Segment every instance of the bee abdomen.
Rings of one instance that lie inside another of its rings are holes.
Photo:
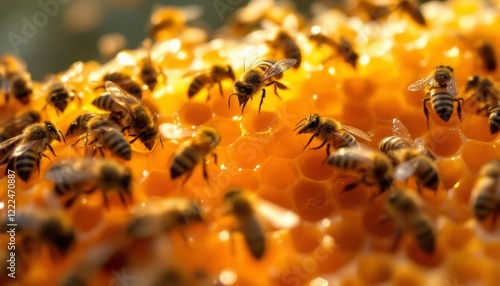
[[[105,146],[116,156],[125,160],[130,160],[131,158],[131,149],[130,145],[123,135],[119,132],[108,132],[104,134],[103,141]]]
[[[416,221],[415,220],[414,225],[415,237],[420,246],[425,252],[429,253],[433,253],[435,246],[435,238],[434,233],[431,227],[428,222],[424,219],[420,219]]]
[[[182,152],[174,157],[170,170],[171,178],[174,179],[193,169],[198,161],[199,160],[198,151],[191,147],[186,147]]]
[[[489,122],[490,132],[491,134],[495,134],[499,132],[500,130],[500,107],[496,107],[492,109],[491,109],[489,113]]]
[[[427,165],[424,172],[423,172],[417,176],[419,180],[423,183],[424,186],[430,189],[435,190],[438,188],[440,179],[437,170],[436,170],[429,164],[425,164]]]
[[[452,96],[447,92],[443,91],[439,91],[435,93],[431,93],[431,100],[432,106],[436,113],[440,118],[446,122],[448,122],[453,112],[454,106],[453,96]]]
[[[473,208],[474,214],[478,220],[483,220],[490,214],[491,214],[495,207],[497,203],[495,199],[493,194],[489,193],[484,193],[482,194],[477,196],[476,200],[474,203]]]
[[[118,111],[120,107],[111,97],[108,93],[106,93],[101,95],[92,101],[92,104],[100,109],[108,111]]]
[[[197,94],[201,89],[205,86],[209,79],[208,79],[207,75],[203,74],[201,74],[194,78],[194,79],[191,83],[188,90],[188,97],[190,98]]]
[[[294,40],[290,40],[290,43],[287,45],[285,45],[284,52],[285,57],[294,59],[297,61],[295,65],[294,66],[295,68],[299,68],[300,66],[302,57],[300,48],[292,41]]]
[[[391,137],[386,137],[381,140],[379,144],[379,150],[385,153],[392,151],[406,148],[410,147],[408,143],[403,139],[401,137],[395,136],[389,136]]]
[[[27,182],[37,167],[39,159],[36,153],[30,150],[28,150],[23,154],[16,158],[15,159],[14,167],[18,174],[21,179],[25,182]]]
[[[252,255],[256,259],[260,259],[265,254],[266,244],[264,232],[257,220],[253,219],[249,221],[248,220],[247,224],[242,231],[246,243]]]

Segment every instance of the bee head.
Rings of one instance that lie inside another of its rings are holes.
[[[201,222],[203,219],[200,207],[195,201],[191,201],[188,206],[182,213],[182,221],[185,225],[186,224],[194,222]]]
[[[438,66],[434,77],[437,82],[438,82],[440,86],[445,86],[451,78],[452,76],[453,70],[451,67],[447,66]]]
[[[46,120],[45,124],[48,134],[47,134],[49,138],[56,140],[56,141],[61,142],[60,131],[58,131],[54,125],[51,122],[47,121]],[[62,133],[61,134],[62,136]]]
[[[465,91],[467,91],[477,86],[479,82],[479,78],[480,79],[478,75],[472,75],[474,76],[470,76],[467,82]]]
[[[63,255],[65,255],[75,242],[75,234],[73,228],[68,225],[63,225],[66,223],[59,218],[55,216],[48,219],[43,225],[41,229],[41,236],[49,240],[59,251]]]
[[[308,118],[304,118],[300,121],[297,124],[294,130],[294,131],[298,129],[299,129],[298,134],[308,133],[315,132],[318,128],[319,127],[321,118],[318,114],[311,114]]]
[[[207,142],[212,148],[217,146],[220,142],[221,141],[221,137],[218,131],[215,129],[211,127],[205,126],[204,128],[200,130],[200,135],[202,139],[203,142]]]

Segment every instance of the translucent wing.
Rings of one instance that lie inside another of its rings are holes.
[[[294,212],[267,201],[260,199],[255,199],[255,205],[256,211],[261,215],[274,227],[281,229],[290,229],[296,227],[300,221],[300,217]]]
[[[73,183],[89,181],[95,179],[95,172],[91,172],[91,168],[81,168],[81,163],[86,164],[91,164],[91,159],[84,159],[84,161],[90,161],[86,163],[82,162],[75,163],[70,161],[63,161],[53,164],[50,168],[45,174],[45,178],[56,183]]]
[[[26,151],[31,149],[42,142],[42,140],[30,140],[30,141],[20,144],[17,145],[14,150],[11,156],[12,157],[17,157],[21,155],[26,152]]]
[[[164,137],[168,139],[182,139],[186,138],[191,137],[197,132],[194,128],[189,128],[177,125],[178,124],[168,123],[161,123],[158,128],[160,133],[163,137]]]
[[[462,107],[465,112],[474,113],[478,113],[483,106],[484,108],[485,103],[480,100],[476,95],[477,94],[473,94],[466,99],[465,99],[464,103]],[[483,112],[480,112],[480,114],[485,115],[487,111],[487,109],[483,109]]]
[[[63,82],[67,82],[71,79],[74,78],[82,73],[84,64],[80,61],[76,61],[78,62],[73,63],[69,69],[61,76],[61,81]]]
[[[252,67],[258,58],[258,53],[256,48],[251,46],[246,49],[245,48],[244,59],[244,71],[248,70],[251,66]]]
[[[458,89],[456,79],[454,76],[452,76],[449,81],[447,86],[447,90],[451,95],[456,96],[458,93]]]
[[[284,59],[277,62],[262,75],[260,80],[263,82],[268,79],[285,71],[292,67],[296,64],[297,60],[289,58],[285,59]]]
[[[393,119],[392,127],[392,131],[394,135],[402,138],[407,140],[411,140],[411,137],[409,132],[405,125],[398,119],[396,118]]]
[[[193,70],[189,71],[182,76],[182,78],[191,77],[193,77],[199,75],[203,73],[207,73],[210,72],[210,69],[203,69],[199,70]]]
[[[15,148],[10,148],[12,147],[16,144],[23,138],[24,134],[20,134],[20,135],[15,136],[6,140],[2,142],[0,142],[0,155],[2,151],[8,151],[0,158],[0,162],[2,162],[6,159],[10,157],[13,152],[14,152]]]
[[[430,76],[420,79],[413,83],[408,86],[408,90],[413,91],[418,91],[424,88],[429,82],[433,77],[431,76]]]
[[[120,65],[125,66],[136,66],[137,62],[137,58],[135,56],[132,52],[133,51],[121,51],[117,54],[116,59],[117,61]]]
[[[342,125],[343,129],[352,134],[358,137],[370,142],[372,141],[368,134],[361,130],[352,126],[346,125]]]
[[[107,91],[109,92],[110,96],[115,102],[124,107],[131,112],[132,111],[131,104],[141,104],[141,102],[136,98],[130,95],[116,84],[110,81],[106,81],[105,86]]]
[[[396,181],[400,181],[404,180],[408,178],[414,173],[420,162],[420,160],[417,156],[417,158],[413,158],[407,161],[405,161],[397,165],[394,170],[394,178]]]
[[[21,116],[18,116],[9,120],[4,121],[0,123],[0,128],[8,129],[9,128],[16,126],[22,127],[32,123],[34,123],[33,118],[27,114],[25,114]]]

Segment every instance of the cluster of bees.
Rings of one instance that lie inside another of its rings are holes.
[[[91,103],[102,112],[85,112],[73,120],[65,134],[49,121],[41,122],[42,112],[48,108],[53,108],[59,116],[75,99],[81,103],[83,91],[76,90],[72,82],[84,70],[84,63],[77,62],[61,75],[50,79],[38,90],[34,89],[29,74],[23,64],[11,56],[4,56],[0,61],[0,87],[5,99],[5,107],[13,97],[24,105],[28,105],[33,94],[38,92],[47,98],[42,111],[31,110],[20,113],[0,125],[0,164],[5,165],[5,172],[13,169],[21,180],[27,182],[39,174],[42,157],[48,157],[46,149],[56,158],[56,153],[51,145],[54,141],[66,143],[66,139],[76,137],[70,148],[82,142],[84,146],[91,149],[91,155],[83,158],[64,158],[51,163],[44,173],[45,178],[54,183],[54,194],[64,199],[63,206],[68,209],[81,197],[99,190],[102,194],[104,205],[109,209],[108,196],[115,192],[125,206],[132,203],[134,179],[130,168],[113,159],[105,158],[105,150],[120,160],[131,161],[133,154],[132,144],[138,140],[149,152],[154,152],[158,141],[163,146],[163,139],[184,141],[169,162],[171,180],[184,177],[183,182],[189,179],[196,166],[201,164],[205,180],[209,181],[205,157],[212,155],[217,165],[216,149],[221,141],[219,130],[209,126],[201,126],[195,129],[183,127],[173,123],[156,124],[158,115],[142,100],[144,92],[153,93],[160,82],[168,80],[163,69],[151,58],[152,41],[146,40],[143,45],[147,56],[137,60],[134,54],[121,54],[138,67],[138,72],[132,75],[119,71],[109,70],[97,81],[86,84],[96,96]],[[435,230],[421,197],[399,184],[412,177],[416,180],[418,194],[424,188],[437,192],[442,180],[436,165],[437,157],[425,147],[421,139],[413,140],[403,123],[397,119],[393,119],[393,135],[379,142],[378,150],[368,147],[371,137],[362,130],[318,114],[312,114],[297,123],[294,130],[298,134],[312,134],[304,149],[317,139],[320,144],[310,149],[325,148],[327,164],[343,173],[356,175],[358,179],[344,187],[344,191],[353,191],[359,184],[377,188],[379,193],[390,192],[385,203],[387,216],[380,221],[392,218],[399,223],[394,244],[395,248],[404,230],[408,228],[424,252],[431,254],[435,251]],[[289,87],[282,79],[285,71],[300,68],[303,56],[300,46],[291,31],[303,25],[299,16],[291,12],[279,21],[272,17],[273,13],[265,11],[258,15],[253,14],[234,18],[230,27],[239,33],[265,20],[286,28],[279,28],[273,38],[267,42],[271,51],[283,57],[258,61],[259,55],[255,49],[249,48],[244,55],[243,72],[238,80],[230,64],[213,65],[210,69],[190,71],[184,75],[193,79],[186,92],[190,100],[206,88],[209,98],[212,87],[216,85],[223,96],[222,82],[228,80],[234,82],[234,92],[227,97],[229,108],[233,95],[237,97],[242,115],[248,102],[260,94],[259,113],[266,94],[266,88],[271,86],[278,97],[278,90],[286,91]],[[429,107],[445,122],[449,121],[457,104],[457,112],[460,119],[463,105],[468,110],[488,117],[491,134],[500,132],[500,88],[498,83],[486,76],[472,75],[466,84],[467,99],[457,98],[458,90],[453,68],[446,66],[437,66],[431,73],[408,86],[409,91],[426,90],[423,109],[428,125]],[[192,199],[167,199],[144,212],[135,214],[125,228],[121,248],[137,240],[155,236],[204,219],[202,208]],[[75,231],[63,211],[31,212],[27,209],[16,218],[25,236],[47,245],[54,257],[67,254],[76,242]],[[235,188],[226,191],[224,199],[228,206],[228,212],[234,215],[250,252],[255,259],[263,258],[266,248],[264,229],[257,219],[257,205],[244,191]],[[492,215],[495,219],[500,210],[500,161],[495,160],[483,167],[473,191],[472,211],[477,219],[481,221]],[[356,68],[359,57],[355,47],[348,39],[320,33],[312,33],[308,39],[313,44],[331,46],[333,54],[324,61],[335,60],[334,54],[340,55],[346,63]],[[175,10],[170,11],[162,10],[163,20],[155,18],[151,31],[152,38],[158,42],[170,37],[182,37],[185,19]],[[269,203],[258,202],[273,213],[274,219],[281,228],[291,228],[299,222],[299,216]],[[392,11],[402,11],[409,14],[419,25],[425,26],[426,22],[418,7],[410,1],[399,1],[395,7],[384,7]],[[485,44],[479,52],[489,70],[494,70],[497,64],[491,47]],[[85,275],[76,271],[66,283],[84,283]],[[112,254],[91,261],[95,265],[103,265]],[[386,13],[370,14],[371,20],[380,20]],[[162,272],[161,279],[181,279]]]

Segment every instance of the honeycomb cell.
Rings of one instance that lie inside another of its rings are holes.
[[[216,117],[215,117],[206,124],[215,128],[220,132],[221,137],[221,141],[218,145],[223,147],[231,145],[237,138],[241,136],[241,130],[237,121],[232,120]]]
[[[497,136],[497,134],[491,134],[489,130],[489,122],[487,116],[467,115],[464,119],[460,127],[463,133],[468,139],[480,141],[485,142],[492,142]]]
[[[362,183],[358,183],[354,188],[348,190],[344,190],[347,185],[352,184],[359,181],[358,176],[346,175],[335,176],[332,180],[332,192],[334,198],[342,208],[352,208],[359,207],[365,204],[375,197],[378,192],[375,187],[368,187]]]
[[[312,252],[317,246],[321,244],[322,233],[314,224],[302,223],[296,227],[290,230],[289,233],[290,236],[295,249],[299,252],[304,253]]]
[[[404,110],[404,106],[400,99],[394,96],[394,91],[378,91],[369,102],[369,105],[375,116],[379,120],[383,120],[392,121],[393,118],[400,118],[400,116]]]
[[[334,205],[331,197],[327,190],[326,186],[324,184],[310,181],[301,180],[292,188],[295,204],[295,210],[303,219],[314,222],[330,216],[334,209]]]
[[[445,158],[437,161],[436,164],[439,170],[439,173],[443,182],[447,189],[449,189],[455,185],[460,179],[463,175],[465,171],[465,165],[461,157],[453,157],[451,158]]]
[[[375,92],[375,87],[373,81],[369,78],[365,78],[358,76],[352,77],[344,79],[342,86],[345,95],[350,99],[356,101],[365,101]]]
[[[382,237],[386,237],[393,236],[395,232],[395,221],[392,219],[388,219],[388,215],[384,208],[385,201],[380,199],[369,205],[364,212],[363,217],[363,225],[366,230],[370,233],[374,235]]]
[[[229,152],[230,159],[233,161],[238,168],[244,168],[253,169],[261,165],[268,156],[266,149],[266,140],[249,136],[242,136],[236,140],[233,144],[231,149]]]
[[[274,188],[283,190],[292,185],[300,176],[299,172],[296,167],[294,162],[289,160],[275,159],[271,158],[264,162],[261,168],[261,173],[262,183],[266,185]]]
[[[463,250],[467,249],[468,244],[473,240],[475,235],[472,229],[468,228],[461,224],[449,223],[440,230],[440,235],[443,241],[443,246],[450,250]]]
[[[179,180],[171,180],[169,172],[150,171],[147,175],[141,182],[141,187],[144,191],[145,195],[150,198],[160,197],[164,197],[173,191],[177,189],[181,185],[184,178],[180,178]]]
[[[334,238],[336,247],[340,250],[343,250],[355,252],[359,251],[363,245],[365,241],[365,233],[361,225],[361,215],[354,211],[345,211],[338,213],[341,219],[332,223],[330,227],[327,228],[326,233]]]
[[[76,229],[84,233],[91,231],[102,221],[104,214],[105,209],[103,207],[102,202],[98,202],[94,201],[88,203],[86,199],[83,199],[84,203],[80,202],[75,202],[74,209],[72,213],[72,218]]]
[[[484,259],[471,254],[458,251],[451,255],[446,266],[447,277],[451,277],[456,278],[456,281],[462,284],[468,285],[480,282],[484,276],[484,270],[488,267],[486,262]]]
[[[274,112],[264,112],[262,111],[259,115],[258,111],[248,111],[243,117],[241,121],[242,125],[241,128],[253,136],[267,137],[271,131],[278,129],[281,124],[278,118]]]
[[[344,124],[350,125],[359,129],[367,133],[373,126],[374,122],[374,118],[371,111],[370,107],[365,103],[359,103],[358,101],[350,100],[345,102],[342,109],[340,117],[340,121]]]
[[[203,124],[210,120],[213,114],[211,109],[208,104],[204,103],[200,103],[192,101],[190,101],[183,106],[179,111],[179,116],[183,124],[189,125],[193,125],[198,126]]]
[[[421,108],[416,109],[414,108],[406,108],[405,112],[398,118],[405,126],[407,128],[413,139],[420,137],[429,132],[426,126],[426,121],[425,116]]]
[[[414,286],[427,285],[424,280],[424,274],[415,267],[409,266],[404,266],[402,267],[398,267],[394,272],[391,285],[396,286]]]
[[[485,143],[476,141],[469,141],[464,144],[462,153],[462,157],[469,170],[472,174],[477,174],[483,165],[494,159],[498,159],[498,155],[490,144]]]
[[[457,153],[462,144],[462,138],[460,132],[456,130],[442,127],[436,127],[430,130],[428,135],[424,139],[425,145],[427,148],[438,156],[449,157]]]
[[[433,253],[431,254],[425,252],[418,244],[415,238],[411,234],[407,236],[405,248],[408,258],[414,262],[420,265],[428,267],[436,267],[444,261],[446,257],[446,253],[441,244],[439,240],[440,239],[436,240],[436,245]],[[401,241],[402,244],[405,241]]]
[[[228,99],[224,98],[218,98],[214,100],[211,100],[210,104],[213,111],[217,116],[220,116],[226,118],[236,118],[236,119],[242,116],[241,108],[237,108],[237,103],[233,102],[232,107],[228,109]]]
[[[153,169],[157,171],[169,171],[171,163],[172,163],[173,157],[176,152],[180,147],[179,145],[172,141],[164,141],[163,144],[163,148],[157,148],[155,151],[155,155],[149,157],[150,163]],[[133,154],[133,158],[134,156],[136,154]]]
[[[475,183],[476,177],[470,174],[464,174],[458,183],[454,185],[454,192],[453,190],[454,198],[458,201],[465,205],[467,205],[469,201],[471,193],[472,190]]]
[[[376,254],[368,254],[359,258],[358,262],[357,269],[358,274],[364,282],[368,285],[373,285],[378,283],[382,283],[390,279],[393,271],[393,263],[391,257],[386,255]]]
[[[269,154],[278,157],[291,159],[295,158],[300,154],[301,154],[305,145],[304,140],[296,134],[292,131],[284,128],[279,129],[274,131],[271,135],[267,140],[267,145]]]
[[[303,175],[310,179],[315,180],[325,180],[331,177],[334,172],[333,168],[322,162],[326,159],[326,154],[321,150],[306,150],[303,156],[300,157],[299,161],[299,165],[301,169]]]
[[[278,111],[278,115],[285,124],[293,128],[299,121],[313,113],[317,112],[314,107],[312,96],[310,97],[312,98],[296,99],[289,100],[283,103],[281,107]]]

